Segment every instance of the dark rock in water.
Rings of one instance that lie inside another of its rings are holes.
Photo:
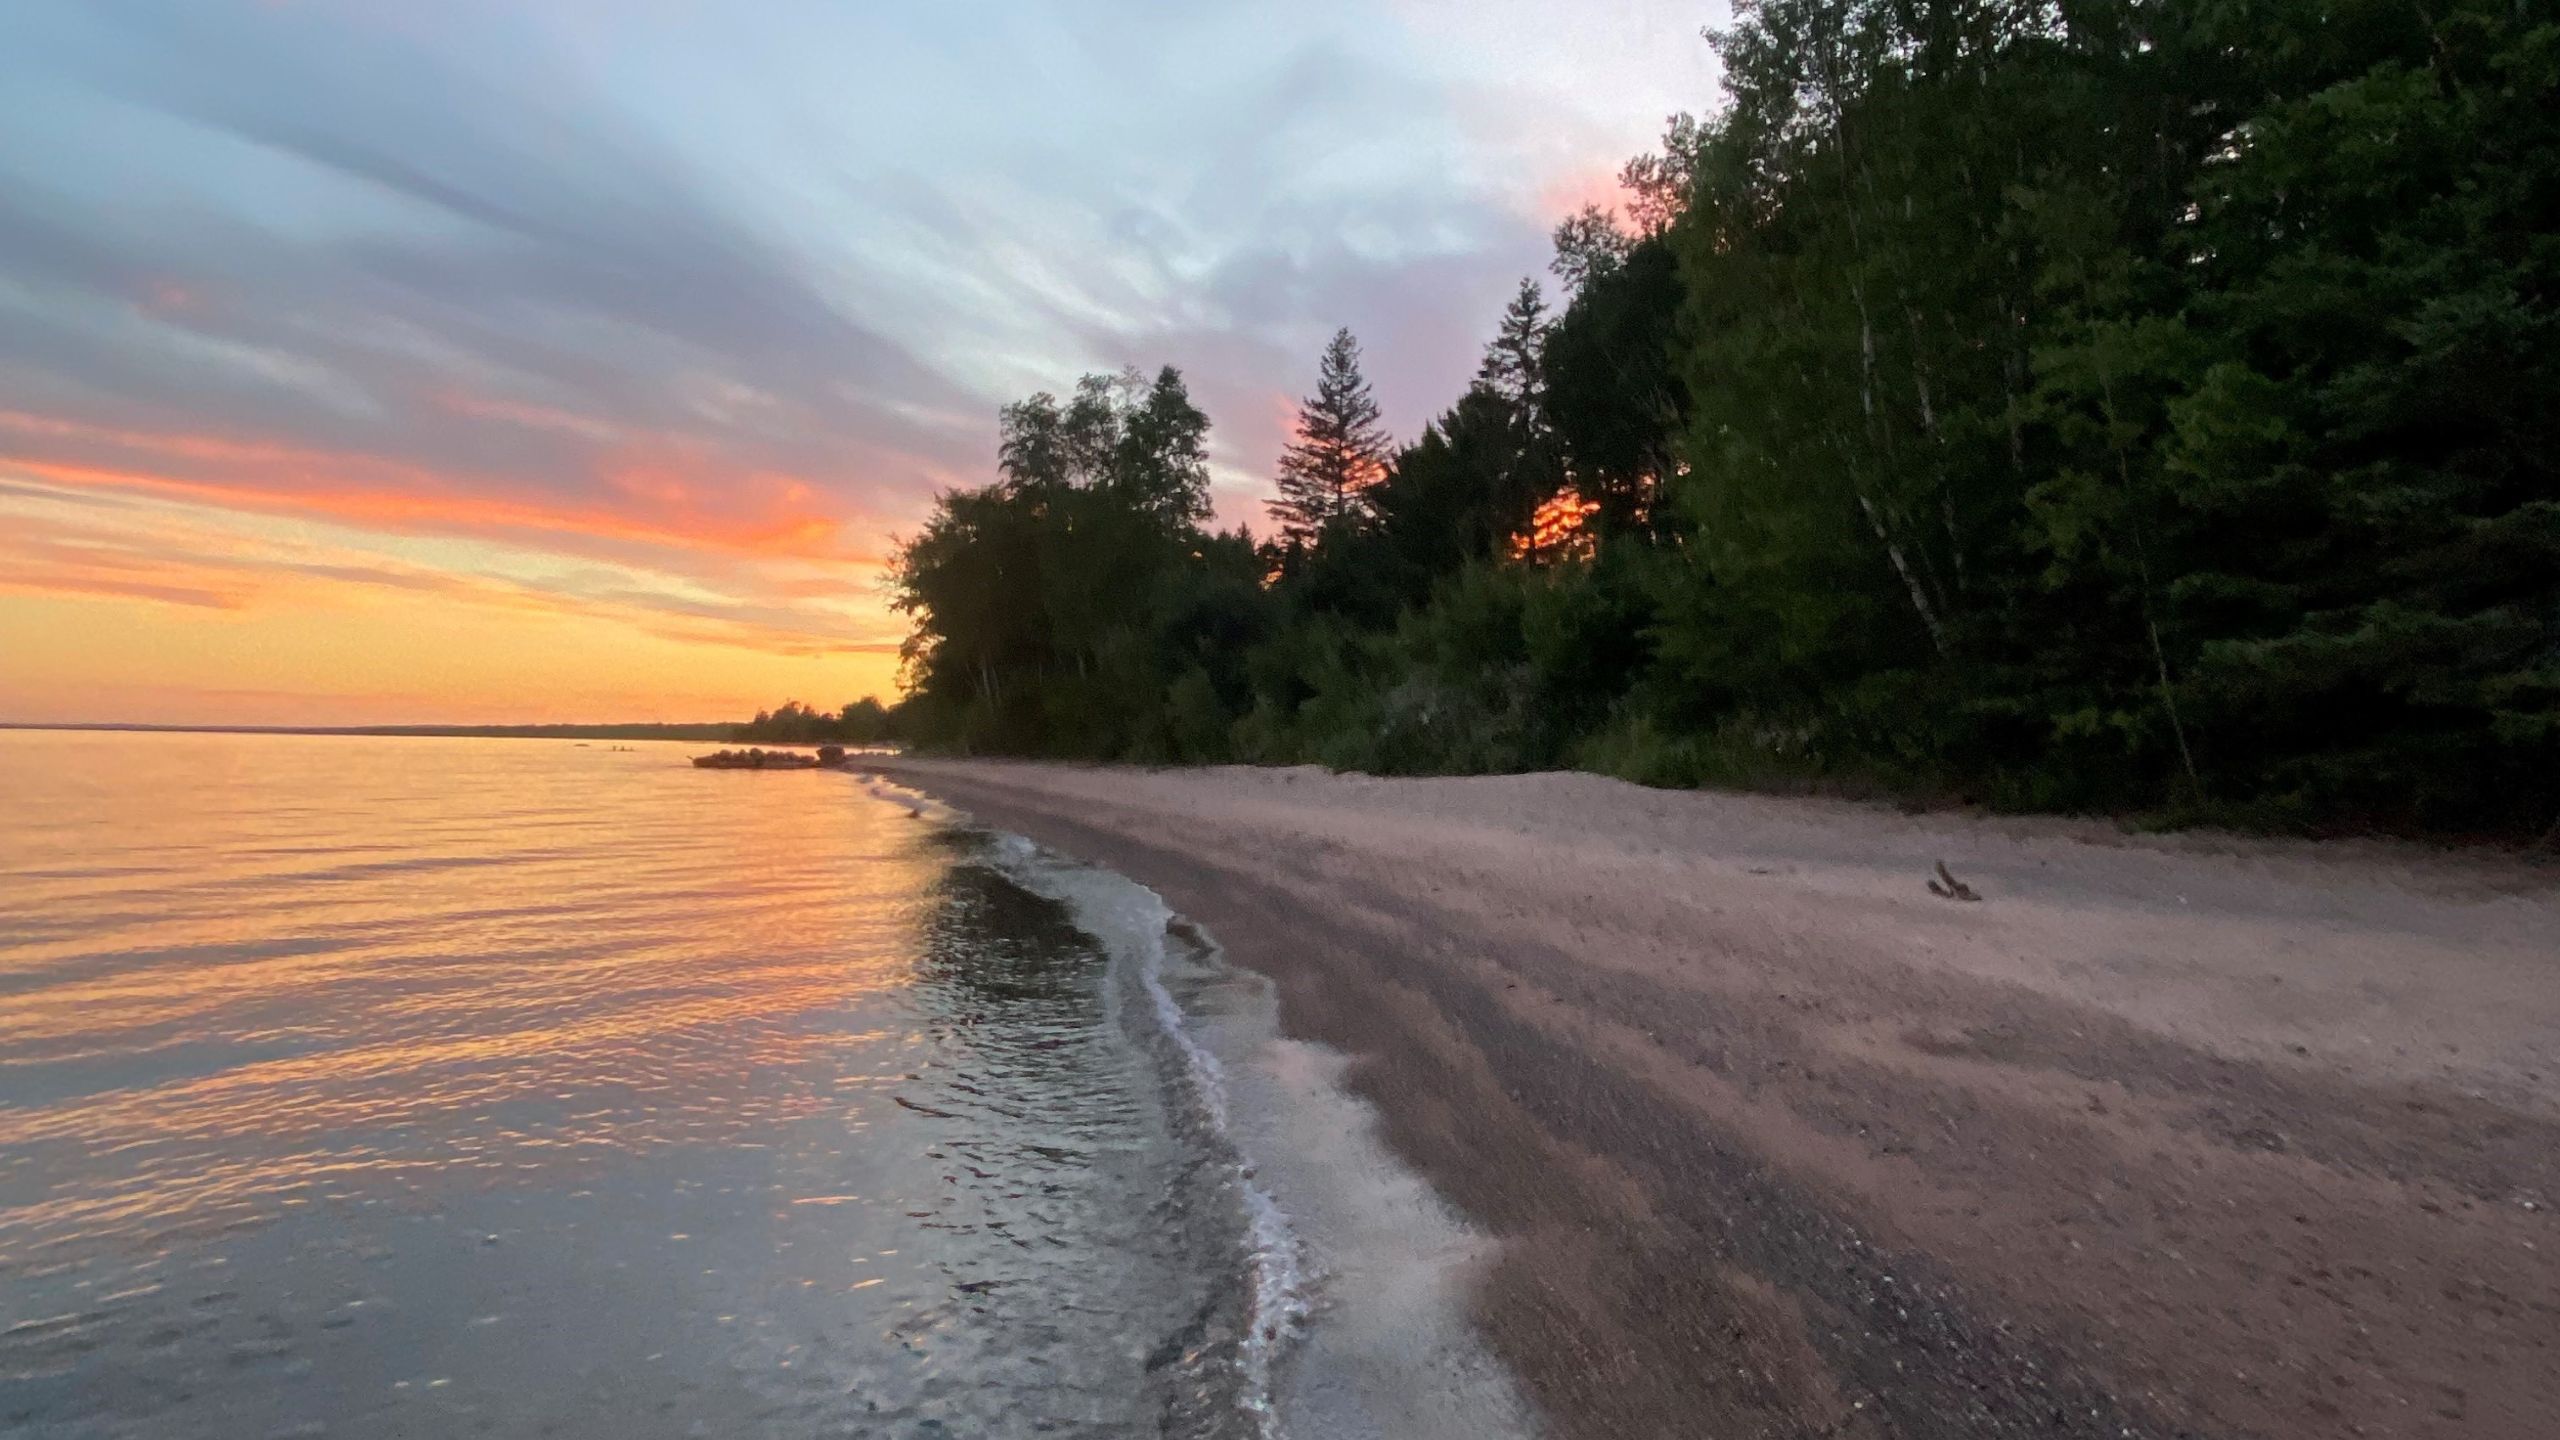
[[[820,757],[785,751],[768,751],[758,747],[744,750],[724,750],[707,756],[693,757],[692,764],[698,768],[739,769],[803,769],[820,768],[823,762]]]

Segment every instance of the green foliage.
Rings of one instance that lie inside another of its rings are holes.
[[[1178,372],[1167,366],[1149,388],[1132,375],[1086,377],[1064,407],[1045,394],[1005,409],[997,482],[944,495],[923,531],[903,544],[892,574],[897,603],[916,623],[904,652],[908,714],[917,739],[958,750],[1139,759],[1208,758],[1223,745],[1224,718],[1203,718],[1247,694],[1241,654],[1260,638],[1269,604],[1258,583],[1258,558],[1248,537],[1205,532],[1207,419],[1191,404]]]
[[[1002,481],[946,500],[900,562],[916,725],[940,743],[1030,752],[1465,772],[1576,764],[1656,784],[1877,787],[2012,807],[2135,810],[2305,828],[2363,825],[2536,837],[2560,821],[2560,106],[2560,20],[2504,0],[2413,7],[2379,0],[1747,0],[1720,36],[1727,103],[1627,167],[1625,216],[1586,209],[1556,233],[1562,313],[1524,284],[1470,389],[1410,445],[1389,455],[1344,332],[1281,476],[1281,543],[1201,535],[1205,423],[1178,390],[1105,377],[1007,410]],[[1590,537],[1555,552],[1519,544],[1540,504],[1568,489],[1599,505]]]
[[[1551,424],[1580,493],[1602,504],[1602,528],[1620,533],[1648,521],[1661,483],[1676,470],[1675,439],[1691,409],[1676,353],[1679,325],[1686,302],[1677,256],[1665,237],[1636,241],[1621,237],[1613,262],[1595,271],[1586,260],[1577,267],[1560,247],[1557,270],[1576,288],[1571,301],[1547,336],[1543,354]],[[1559,247],[1577,241],[1574,235],[1559,235]]]
[[[830,714],[791,699],[773,710],[761,711],[748,723],[730,728],[723,738],[735,742],[779,744],[880,744],[899,737],[895,714],[876,699],[866,696]]]

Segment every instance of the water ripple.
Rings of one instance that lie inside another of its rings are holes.
[[[1169,1204],[1187,1164],[1150,1061],[1127,1042],[1103,956],[1060,910],[972,861],[967,846],[830,775],[708,785],[673,752],[507,742],[70,735],[0,732],[0,788],[14,808],[0,835],[0,1431],[80,1437],[313,1434],[1056,1434],[1221,1433],[1212,1402],[1168,1395],[1158,1357],[1203,1311],[1211,1233]]]

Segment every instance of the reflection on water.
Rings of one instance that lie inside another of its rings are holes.
[[[0,733],[0,1435],[664,1435],[1221,1433],[1237,1421],[1205,1361],[1234,1302],[1217,1260],[1233,1237],[1101,954],[1051,905],[974,862],[972,845],[831,775],[695,772],[676,750],[497,741]]]

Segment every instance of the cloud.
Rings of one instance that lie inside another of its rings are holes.
[[[899,629],[878,595],[878,561],[942,488],[987,474],[998,405],[1087,370],[1178,363],[1213,418],[1223,514],[1251,519],[1283,434],[1277,396],[1304,394],[1331,329],[1355,327],[1392,426],[1408,436],[1456,397],[1516,278],[1542,268],[1551,206],[1656,132],[1670,92],[1702,105],[1702,44],[1637,76],[1704,18],[1669,0],[1596,0],[1567,17],[1525,0],[1247,7],[1099,0],[1072,15],[1023,0],[952,9],[808,3],[713,8],[668,0],[259,5],[243,0],[28,0],[0,52],[0,412],[0,473],[121,499],[116,533],[19,537],[17,586],[256,617],[459,576],[454,604],[576,606],[618,624],[751,646],[886,644]],[[292,558],[268,545],[288,522],[324,526],[360,557]],[[178,535],[139,523],[149,506],[187,518]]]
[[[882,555],[875,538],[820,504],[820,492],[809,481],[781,472],[728,468],[683,436],[639,437],[596,444],[568,463],[595,482],[595,495],[560,498],[510,485],[509,477],[431,470],[365,453],[311,450],[282,440],[128,430],[0,410],[0,465],[61,484],[151,492],[259,511],[322,515],[384,529],[546,538],[576,550],[597,542],[820,559],[876,561]]]
[[[0,153],[0,165],[22,172],[0,205],[0,257],[29,321],[0,337],[0,363],[70,416],[108,423],[214,418],[254,433],[289,433],[310,450],[367,451],[408,473],[499,472],[513,489],[613,507],[618,487],[526,428],[465,424],[421,398],[466,389],[602,427],[637,427],[736,455],[739,472],[808,471],[833,488],[878,490],[915,505],[933,472],[970,458],[981,402],[820,293],[801,259],[772,245],[648,145],[564,114],[556,92],[541,102],[494,85],[429,49],[384,46],[346,25],[300,24],[279,39],[190,4],[151,14],[120,6],[66,48],[88,88],[48,94],[67,131],[100,110],[159,139],[159,156],[199,150],[236,179],[213,194],[174,183],[184,214],[161,218],[79,203],[35,156]],[[855,475],[836,469],[849,454],[885,468]],[[236,202],[263,192],[291,201],[270,209]]]
[[[298,526],[282,531],[211,507],[119,504],[86,491],[19,482],[0,487],[0,592],[116,598],[227,611],[344,604],[348,591],[393,590],[485,609],[613,621],[659,637],[791,655],[894,654],[899,636],[887,625],[862,625],[839,605],[863,588],[844,578],[780,580],[766,587],[749,580],[715,592],[675,585],[647,572],[612,566],[545,567],[505,574],[504,556],[483,556],[483,565],[427,562],[384,553],[361,531]]]

